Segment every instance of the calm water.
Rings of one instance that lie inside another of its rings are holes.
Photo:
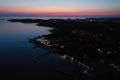
[[[34,45],[30,44],[27,39],[30,38],[36,37],[40,35],[47,34],[51,33],[48,30],[52,29],[49,27],[41,27],[43,26],[38,27],[34,24],[27,24],[17,23],[13,23],[5,21],[5,19],[1,19],[0,22],[0,75],[7,76],[13,76],[21,74],[35,74],[43,72],[40,70],[45,70],[47,69],[46,65],[49,65],[49,63],[47,63],[47,59],[48,61],[49,59],[50,58],[44,59],[39,63],[36,63],[36,65],[33,61],[35,57],[41,55],[39,54],[43,54],[47,51],[46,50],[40,49],[33,49]]]
[[[0,21],[0,76],[4,77],[5,78],[16,78],[16,76],[22,78],[23,78],[23,76],[27,78],[35,78],[37,77],[39,79],[44,78],[60,79],[60,80],[64,78],[64,76],[69,77],[70,77],[70,75],[66,75],[70,73],[71,75],[77,72],[79,72],[80,67],[77,62],[72,63],[73,58],[69,59],[66,59],[67,55],[64,55],[62,56],[58,54],[52,53],[48,54],[48,52],[46,49],[42,48],[33,48],[36,47],[32,44],[28,42],[28,38],[31,38],[39,36],[45,34],[49,34],[51,33],[47,30],[53,29],[49,27],[43,27],[41,26],[39,27],[34,24],[13,23],[6,21],[6,18],[1,18]],[[42,57],[40,56],[43,55]]]

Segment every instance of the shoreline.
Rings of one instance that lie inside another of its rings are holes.
[[[85,19],[50,19],[46,20],[38,19],[15,19],[7,20],[13,22],[31,23],[35,23],[39,26],[48,26],[54,28],[51,32],[51,34],[41,36],[30,39],[30,43],[32,43],[38,46],[38,47],[41,46],[41,41],[36,41],[36,39],[38,39],[45,38],[42,40],[42,44],[47,47],[51,49],[52,51],[64,56],[65,55],[73,56],[75,61],[80,61],[89,65],[90,65],[91,61],[93,63],[95,59],[98,62],[96,63],[102,64],[109,65],[108,67],[112,66],[112,69],[118,70],[120,67],[114,67],[116,66],[120,66],[119,64],[120,54],[120,32],[120,26],[119,28],[120,22],[120,18],[89,18]]]
[[[94,68],[95,69],[93,71],[94,77],[98,78],[96,80],[100,78],[101,74],[107,75],[106,76],[107,79],[110,76],[106,74],[114,74],[118,75],[120,71],[120,63],[119,65],[120,57],[120,26],[119,28],[120,22],[120,18],[112,18],[108,19],[104,18],[92,18],[88,19],[50,19],[46,20],[38,19],[17,19],[7,20],[13,22],[31,23],[35,23],[39,26],[47,26],[55,28],[51,31],[51,34],[40,36],[30,39],[29,42],[33,44],[37,47],[39,48],[41,47],[45,47],[51,51],[60,54],[62,59],[66,59],[69,57],[71,61],[75,61],[83,63],[86,65]],[[102,66],[102,68],[98,67],[101,66]],[[119,79],[119,76],[115,76],[118,77]],[[108,72],[111,71],[111,73]],[[94,74],[94,73],[98,73],[96,74]]]
[[[72,53],[81,52],[81,51],[78,50],[82,50],[83,55],[84,53],[90,56],[92,55],[92,57],[104,56],[104,57],[109,55],[109,57],[112,57],[114,54],[112,53],[118,53],[120,52],[117,44],[120,43],[120,38],[119,40],[120,35],[118,35],[120,32],[119,33],[120,27],[119,28],[120,22],[120,18],[89,18],[85,19],[50,19],[46,20],[38,19],[13,19],[7,20],[13,22],[31,23],[36,23],[38,27],[39,26],[48,26],[53,28],[55,29],[50,30],[51,34],[40,36],[34,38],[32,39],[36,39],[41,37],[45,37],[44,39],[49,42],[44,44],[46,47],[49,43],[49,45],[52,45],[52,47],[57,47],[59,51],[60,47],[59,49],[58,46],[64,46],[66,49],[64,53],[67,52],[74,52]],[[114,49],[112,48],[116,47],[117,50],[114,50],[110,52],[110,48]],[[102,52],[103,54],[103,50],[106,54],[105,55],[100,53]],[[82,49],[77,49],[77,47],[79,47]],[[90,52],[94,54],[92,54],[88,53]],[[116,54],[118,55],[114,57],[116,57],[120,54]],[[106,48],[106,50],[103,49]],[[87,53],[86,50],[88,51]],[[90,49],[88,50],[86,49]],[[55,45],[56,44],[58,45]],[[83,46],[80,46],[81,45]],[[71,51],[68,51],[69,50]]]

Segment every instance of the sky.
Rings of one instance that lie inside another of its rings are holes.
[[[120,16],[120,0],[0,0],[0,15],[32,15],[49,16]]]

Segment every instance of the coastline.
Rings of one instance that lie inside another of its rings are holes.
[[[120,41],[119,37],[120,37],[119,33],[120,27],[119,28],[120,22],[120,18],[89,18],[85,19],[50,19],[46,20],[38,19],[13,19],[7,20],[13,22],[31,23],[35,23],[39,26],[46,26],[53,27],[54,29],[49,31],[51,31],[51,34],[47,35],[39,36],[32,39],[33,40],[38,38],[39,39],[40,37],[44,37],[45,40],[49,42],[43,44],[47,46],[48,44],[52,46],[51,48],[54,47],[60,46],[64,46],[65,49],[66,47],[66,52],[72,52],[77,53],[75,52],[80,52],[78,48],[76,51],[77,46],[81,48],[83,53],[88,53],[86,54],[90,56],[92,56],[91,55],[95,57],[98,56],[105,56],[109,55],[109,47],[110,45],[112,49],[113,48],[119,46],[117,45]],[[104,48],[106,48],[106,51],[105,49],[106,54],[104,55],[99,54],[99,48],[102,52]],[[89,49],[90,47],[90,50],[87,52],[86,51],[86,49]],[[89,51],[95,54],[89,54]],[[114,54],[110,54],[111,58]],[[118,53],[115,51],[111,52],[111,53],[115,52]],[[70,50],[72,51],[67,51]],[[117,51],[119,52],[118,49]],[[117,57],[119,54],[116,56]],[[84,45],[84,49],[83,47]],[[55,45],[56,44],[58,45]],[[96,54],[97,53],[97,56]]]
[[[120,30],[119,24],[120,26],[120,19],[118,18],[97,18],[89,18],[87,19],[50,19],[46,20],[38,19],[17,19],[7,20],[13,22],[31,23],[35,23],[39,26],[49,26],[54,28],[55,29],[51,31],[52,33],[48,35],[45,35],[33,38],[34,39],[30,39],[30,42],[38,46],[38,47],[42,45],[43,45],[48,48],[54,52],[56,52],[59,54],[64,56],[64,58],[66,58],[65,56],[67,55],[72,56],[71,60],[80,61],[88,65],[93,65],[91,66],[96,67],[95,63],[96,64],[97,62],[97,67],[102,65],[106,65],[108,69],[109,68],[112,68],[109,70],[116,74],[117,70],[119,72],[120,67],[119,62],[120,54],[120,34],[119,30]],[[103,73],[104,71],[104,69],[99,69],[102,71],[96,73],[105,74],[107,73]],[[43,38],[42,40],[38,40],[36,39],[40,39]],[[100,68],[96,68],[94,71],[96,70]]]

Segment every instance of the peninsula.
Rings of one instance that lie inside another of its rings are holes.
[[[120,72],[120,63],[119,65],[120,57],[120,18],[88,18],[84,19],[50,19],[46,20],[40,19],[13,19],[7,20],[13,22],[31,23],[35,23],[39,26],[46,26],[53,27],[53,30],[51,30],[51,33],[52,34],[39,36],[31,39],[29,39],[29,42],[34,44],[38,47],[40,47],[42,45],[48,48],[54,52],[56,52],[59,54],[64,56],[65,59],[66,57],[66,55],[72,56],[74,57],[70,59],[73,60],[80,61],[89,65],[91,65],[95,67],[96,62],[99,63],[99,67],[102,64],[107,65],[108,69],[111,68],[110,71],[115,74],[117,75],[118,73],[116,72]],[[106,76],[106,73],[102,73],[102,72],[105,69],[100,69],[101,71],[96,73],[105,74]],[[99,78],[101,77],[96,76]],[[115,77],[118,78],[119,76]],[[95,64],[92,64],[93,63]],[[97,69],[98,71],[98,68]]]

